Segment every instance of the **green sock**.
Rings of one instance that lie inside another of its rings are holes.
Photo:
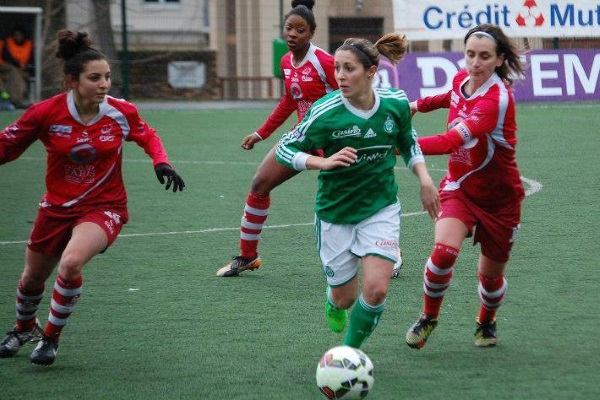
[[[361,294],[350,315],[350,323],[344,341],[344,345],[350,346],[356,348],[360,348],[364,341],[369,337],[376,327],[385,308],[386,301],[376,306],[369,305],[363,298],[362,294]]]

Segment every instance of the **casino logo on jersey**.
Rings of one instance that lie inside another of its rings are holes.
[[[332,138],[335,139],[340,139],[348,137],[360,137],[362,136],[362,132],[360,128],[356,125],[355,125],[351,128],[350,128],[343,130],[337,130],[332,132]]]

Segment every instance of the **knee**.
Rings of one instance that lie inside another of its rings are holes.
[[[363,288],[363,297],[365,301],[369,304],[373,305],[377,305],[382,304],[385,300],[387,296],[387,285],[377,285],[373,287],[367,287]]]
[[[264,195],[262,196],[269,194],[269,190],[266,190],[264,183],[264,178],[263,180],[260,176],[256,176],[253,180],[250,189],[251,192],[257,194]]]
[[[59,273],[61,277],[67,280],[71,280],[75,279],[80,276],[83,268],[84,263],[84,259],[79,255],[73,252],[64,253],[60,261],[59,266]]]
[[[20,283],[25,290],[36,290],[44,286],[48,275],[31,269],[32,268],[26,268],[23,272],[20,278]]]
[[[277,185],[271,180],[268,174],[262,173],[260,169],[259,169],[253,179],[250,189],[253,193],[265,196],[269,195],[271,190]]]
[[[358,297],[355,294],[344,291],[338,291],[332,290],[332,299],[337,307],[341,309],[348,309],[352,307]]]

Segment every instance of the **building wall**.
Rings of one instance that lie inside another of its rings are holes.
[[[291,9],[291,0],[181,0],[179,5],[166,4],[155,6],[144,5],[143,0],[127,0],[127,25],[129,50],[133,52],[155,52],[163,58],[177,52],[210,52],[216,55],[214,70],[219,92],[235,98],[280,97],[282,88],[278,79],[273,77],[274,58],[273,53],[273,40],[280,37],[284,17]],[[389,0],[317,0],[314,9],[317,25],[313,43],[330,52],[340,40],[340,36],[347,34],[338,32],[335,38],[330,37],[330,22],[332,18],[375,18],[383,22],[381,34],[393,31],[393,2]],[[94,26],[91,0],[66,0],[68,27],[78,29]],[[410,51],[462,51],[462,40],[411,41],[409,35]],[[121,50],[122,13],[120,0],[111,0],[112,29],[117,51]],[[540,39],[527,39],[517,38],[518,46],[534,49],[543,48],[546,44]],[[93,37],[102,37],[101,26],[97,35],[92,31]],[[358,31],[355,36],[362,36]]]
[[[209,22],[206,14],[209,7],[209,0],[180,0],[180,4],[161,4],[149,5],[140,0],[127,0],[126,5],[126,11],[128,46],[130,50],[166,50],[173,51],[182,50],[186,51],[204,49],[208,48]],[[66,0],[67,19],[69,28],[88,31],[94,28],[94,8],[91,0]],[[122,0],[112,0],[111,5],[111,23],[115,45],[120,49],[122,41]]]

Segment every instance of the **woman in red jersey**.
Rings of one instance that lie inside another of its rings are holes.
[[[314,0],[295,0],[291,2],[293,8],[285,17],[283,34],[290,51],[281,58],[281,67],[285,83],[285,93],[276,107],[261,127],[243,139],[241,146],[248,151],[258,142],[267,139],[277,128],[281,126],[294,111],[297,113],[297,122],[301,121],[312,104],[320,98],[338,87],[335,80],[333,56],[316,46],[311,41],[315,32],[316,24],[313,12]],[[262,229],[268,215],[270,200],[270,192],[276,187],[297,174],[299,172],[277,163],[275,156],[276,144],[264,158],[254,176],[246,201],[240,229],[240,255],[235,257],[228,263],[217,271],[217,276],[224,277],[236,276],[246,269],[254,270],[260,266],[261,260],[258,254],[258,246]]]
[[[478,267],[480,305],[475,336],[475,346],[489,347],[497,345],[496,313],[506,293],[507,283],[504,276],[510,253],[520,225],[521,203],[525,195],[515,157],[516,137],[515,103],[511,88],[514,79],[524,74],[517,49],[498,26],[483,24],[469,30],[464,39],[466,68],[454,76],[452,89],[446,93],[421,99],[411,103],[412,112],[427,112],[441,108],[449,108],[447,132],[439,135],[419,138],[418,142],[425,155],[449,154],[448,171],[440,185],[441,212],[436,222],[434,248],[424,268],[424,304],[422,316],[406,333],[406,343],[413,348],[421,348],[437,325],[443,298],[453,276],[453,268],[464,240],[472,235],[475,243],[481,243]]]
[[[105,55],[93,48],[87,33],[63,30],[58,33],[58,48],[57,57],[61,60],[68,91],[31,106],[17,121],[4,129],[0,135],[0,164],[15,160],[36,140],[40,140],[47,150],[46,192],[41,201],[25,254],[25,266],[17,288],[16,309],[17,323],[0,344],[0,358],[14,357],[25,343],[41,333],[41,339],[29,358],[33,364],[50,365],[55,359],[61,332],[82,292],[82,269],[88,261],[111,245],[128,219],[126,194],[122,174],[122,148],[125,141],[133,141],[145,151],[152,160],[158,180],[174,192],[184,190],[184,182],[170,165],[164,148],[154,129],[141,119],[135,106],[127,101],[116,99],[108,95],[111,85],[111,70]],[[37,313],[48,277],[58,264],[58,272],[53,288],[48,321],[43,332],[37,323]]]

